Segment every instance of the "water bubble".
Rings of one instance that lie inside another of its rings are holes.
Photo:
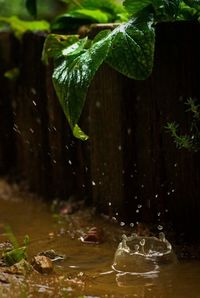
[[[163,230],[163,226],[162,225],[158,225],[157,227],[159,231]]]
[[[130,223],[130,227],[134,227],[134,223]]]
[[[125,226],[125,223],[124,222],[120,222],[120,226]]]
[[[142,206],[143,205],[139,204],[137,205],[138,209],[142,208]]]
[[[107,204],[110,206],[113,204],[110,202]]]
[[[93,181],[92,180],[92,185],[95,186],[97,184]]]

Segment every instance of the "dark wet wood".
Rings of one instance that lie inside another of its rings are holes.
[[[183,132],[187,132],[190,122],[189,114],[184,112],[185,108],[184,102],[189,97],[200,99],[200,89],[199,85],[200,73],[200,44],[198,38],[200,31],[200,25],[192,23],[181,23],[177,24],[163,24],[157,28],[155,63],[153,73],[147,81],[135,81],[124,77],[104,64],[97,74],[89,90],[86,107],[82,119],[82,128],[91,135],[89,141],[84,143],[73,138],[54,92],[51,80],[52,67],[45,67],[40,60],[44,39],[43,35],[26,34],[15,56],[6,49],[7,55],[3,60],[5,65],[16,65],[10,62],[14,58],[21,70],[17,85],[12,85],[11,90],[1,71],[0,84],[6,87],[0,90],[0,103],[3,108],[0,112],[0,149],[1,173],[10,172],[10,164],[15,164],[15,168],[20,180],[25,180],[31,190],[49,197],[61,196],[65,198],[72,195],[89,194],[89,202],[93,202],[99,212],[103,212],[127,222],[144,221],[162,225],[166,222],[172,222],[176,231],[190,234],[195,233],[200,237],[200,230],[195,229],[200,225],[200,175],[199,154],[188,152],[184,150],[177,150],[165,128],[167,121],[175,121],[180,122]],[[12,111],[14,113],[15,137],[14,143],[12,128],[13,124]],[[11,40],[1,34],[1,38],[9,44]],[[10,158],[16,151],[16,159],[11,163]],[[7,47],[1,43],[1,49]],[[15,46],[11,42],[9,49]],[[10,110],[12,101],[13,111]]]

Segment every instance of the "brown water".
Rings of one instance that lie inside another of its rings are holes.
[[[31,241],[28,253],[30,258],[39,252],[46,250],[53,249],[58,253],[66,256],[65,260],[55,264],[54,273],[48,275],[44,275],[34,272],[29,275],[24,279],[19,277],[17,279],[13,277],[10,284],[5,284],[0,282],[0,298],[8,297],[13,298],[18,297],[22,298],[27,297],[78,297],[82,296],[91,297],[123,297],[156,298],[200,298],[200,262],[196,261],[180,262],[178,264],[163,266],[158,273],[147,277],[142,277],[125,274],[118,274],[112,270],[111,266],[113,261],[114,254],[124,230],[119,225],[110,223],[93,215],[87,210],[81,211],[73,215],[69,215],[64,221],[58,222],[45,204],[28,195],[20,195],[12,191],[5,184],[0,182],[0,243],[5,241],[3,226],[8,223],[21,243],[25,234],[30,236]],[[78,239],[83,233],[93,226],[102,227],[105,233],[105,239],[104,243],[97,245],[83,243]]]

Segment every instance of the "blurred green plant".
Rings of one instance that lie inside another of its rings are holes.
[[[166,128],[171,135],[177,147],[177,148],[181,149],[184,148],[190,151],[192,151],[196,152],[200,150],[200,104],[196,103],[198,101],[191,98],[189,98],[186,103],[185,103],[188,108],[187,108],[186,112],[190,112],[192,117],[191,125],[190,125],[188,134],[180,134],[179,131],[179,126],[180,125],[175,122],[171,122],[167,123]]]
[[[24,237],[23,246],[20,246],[10,226],[6,226],[5,229],[5,233],[8,239],[11,243],[13,247],[13,248],[10,249],[3,252],[2,257],[4,262],[9,266],[11,266],[19,262],[24,259],[27,259],[27,248],[30,242],[29,236],[27,235]]]

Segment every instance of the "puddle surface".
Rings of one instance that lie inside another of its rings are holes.
[[[89,211],[82,211],[72,215],[68,215],[64,221],[57,218],[50,212],[50,208],[40,201],[28,195],[19,195],[15,192],[11,191],[4,183],[0,182],[0,243],[6,240],[3,227],[5,224],[9,224],[20,243],[22,242],[25,234],[29,234],[31,242],[28,250],[29,260],[38,253],[45,250],[54,249],[59,255],[65,255],[65,260],[56,263],[54,273],[47,275],[43,275],[34,272],[27,276],[24,280],[19,277],[13,278],[9,284],[0,280],[0,297],[20,298],[31,297],[78,297],[82,296],[91,297],[127,297],[150,298],[200,298],[200,261],[186,261],[173,264],[165,264],[158,270],[146,276],[126,274],[122,272],[115,272],[112,267],[115,252],[121,239],[121,235],[125,232],[120,226],[112,224],[91,214]],[[79,238],[93,226],[99,227],[103,228],[105,241],[98,245],[85,243],[81,242]]]

